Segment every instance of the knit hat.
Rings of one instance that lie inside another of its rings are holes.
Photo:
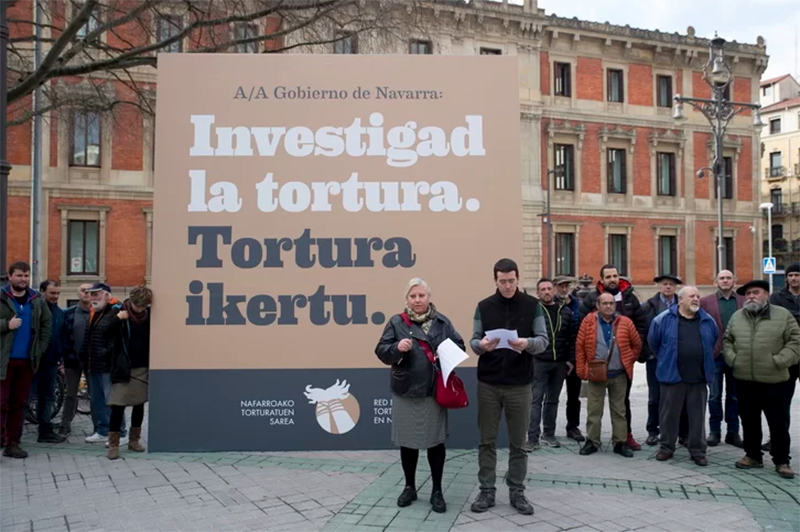
[[[789,266],[785,269],[784,274],[787,275],[791,273],[800,273],[800,262],[795,262]]]

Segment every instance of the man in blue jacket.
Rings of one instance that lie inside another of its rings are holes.
[[[661,461],[670,459],[674,454],[682,409],[686,409],[688,421],[688,450],[693,461],[700,466],[707,466],[705,430],[705,423],[708,386],[713,382],[715,370],[714,349],[719,333],[714,319],[705,311],[700,308],[700,295],[697,287],[687,286],[678,291],[678,305],[662,313],[653,320],[649,329],[648,342],[657,360],[656,377],[660,384],[660,449],[655,458]]]

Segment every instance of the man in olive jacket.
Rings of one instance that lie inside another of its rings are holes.
[[[761,422],[762,411],[767,419],[771,436],[771,455],[779,475],[785,478],[795,478],[789,463],[790,442],[788,413],[785,407],[786,398],[790,392],[789,384],[790,376],[788,368],[800,360],[800,328],[791,313],[783,307],[769,304],[769,283],[761,280],[752,280],[741,287],[736,291],[747,298],[743,308],[735,312],[728,323],[723,342],[723,353],[727,364],[732,367],[735,381],[744,436],[745,457],[735,463],[736,467],[742,469],[763,468],[761,444],[762,437]]]
[[[0,440],[4,447],[3,455],[14,458],[25,458],[29,454],[20,447],[25,410],[33,376],[37,370],[43,353],[47,350],[51,334],[51,314],[40,294],[30,288],[30,266],[23,262],[17,262],[8,267],[9,283],[0,290],[0,402]]]

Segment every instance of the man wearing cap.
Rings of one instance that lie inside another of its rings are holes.
[[[645,442],[649,447],[659,444],[660,424],[660,384],[656,376],[657,361],[647,342],[642,350],[648,350],[646,357],[646,370],[648,390],[648,415],[646,428],[648,436]],[[647,318],[647,326],[649,330],[654,319],[663,312],[677,306],[679,301],[676,295],[677,286],[683,284],[679,277],[669,274],[663,274],[653,279],[658,287],[658,292],[643,304]],[[679,441],[682,445],[686,444],[688,433],[688,422],[685,407],[680,416]]]
[[[769,304],[769,283],[762,280],[752,280],[738,289],[737,293],[745,297],[745,305],[731,317],[723,339],[723,352],[726,363],[732,367],[736,385],[739,409],[744,435],[744,447],[746,456],[735,463],[736,467],[742,469],[763,468],[761,444],[762,437],[761,416],[763,411],[768,423],[771,437],[771,455],[778,474],[785,478],[795,478],[789,463],[790,435],[786,404],[790,389],[790,377],[788,368],[800,361],[800,327],[790,312],[783,307]]]
[[[577,442],[584,442],[585,438],[580,429],[580,415],[581,405],[580,400],[581,380],[578,376],[573,363],[567,362],[567,375],[565,380],[567,393],[566,412],[567,421],[566,430],[567,437]],[[577,331],[580,321],[580,309],[581,301],[576,294],[570,293],[570,287],[574,279],[566,276],[557,276],[554,281],[556,296],[556,301],[562,304],[572,312],[574,330]],[[572,348],[574,353],[574,341]]]
[[[121,308],[112,301],[110,287],[103,283],[96,283],[87,291],[91,296],[92,313],[80,350],[80,358],[89,375],[90,399],[91,414],[96,432],[85,439],[86,443],[108,442],[111,409],[108,405],[111,383],[111,358],[115,341],[120,330],[121,322],[117,315]],[[120,432],[121,438],[127,436],[124,418]],[[124,443],[128,443],[127,438]]]
[[[716,323],[720,334],[715,347],[715,376],[709,392],[709,434],[707,442],[708,446],[718,446],[721,440],[721,426],[723,418],[723,383],[725,388],[724,418],[727,426],[725,443],[742,448],[744,443],[739,435],[739,415],[735,384],[732,368],[726,364],[722,351],[722,339],[730,319],[737,310],[741,309],[744,303],[744,297],[734,292],[735,278],[732,272],[728,270],[723,270],[718,273],[716,280],[717,292],[702,298],[700,302],[701,308],[710,314]]]
[[[800,325],[800,262],[796,262],[785,269],[785,285],[783,289],[772,294],[770,298],[770,304],[781,306],[789,311]],[[796,364],[789,368],[790,378],[790,392],[787,398],[786,408],[788,413],[790,409],[795,390],[796,382],[800,376],[800,365]],[[771,443],[767,442],[763,448],[765,450],[769,450]]]

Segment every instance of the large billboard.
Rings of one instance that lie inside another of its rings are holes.
[[[149,446],[152,451],[364,449],[390,448],[391,398],[388,370],[373,353],[387,320],[404,309],[404,288],[411,277],[424,277],[433,289],[432,301],[469,341],[475,304],[493,292],[492,265],[501,257],[522,258],[518,76],[516,57],[188,54],[164,54],[159,56],[152,282],[155,293],[152,330]],[[457,370],[469,388],[472,406],[450,413],[450,446],[477,446],[475,355]]]

